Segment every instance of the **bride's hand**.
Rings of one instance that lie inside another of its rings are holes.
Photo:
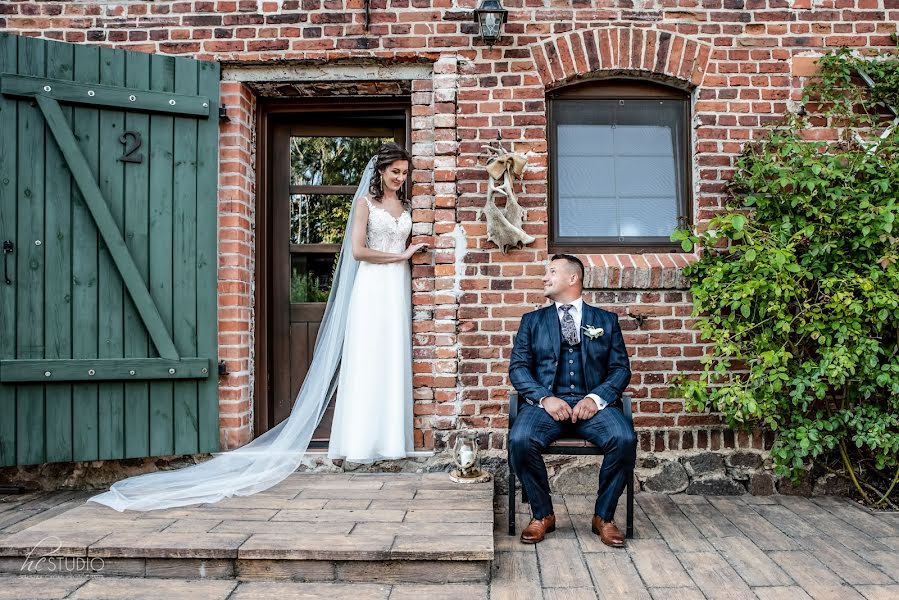
[[[411,258],[415,253],[420,252],[425,252],[428,248],[428,244],[424,243],[420,243],[416,244],[411,244],[402,255],[407,260]]]

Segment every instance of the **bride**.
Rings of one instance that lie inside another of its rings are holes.
[[[231,496],[247,496],[274,486],[296,470],[336,388],[337,396],[328,457],[362,463],[405,456],[412,451],[411,296],[409,260],[414,253],[428,249],[426,244],[405,245],[412,228],[409,202],[404,193],[411,158],[397,143],[387,143],[370,159],[356,191],[332,285],[310,367],[288,419],[239,449],[216,455],[213,459],[184,469],[138,475],[113,484],[109,491],[88,499],[117,510],[152,510],[218,501]]]

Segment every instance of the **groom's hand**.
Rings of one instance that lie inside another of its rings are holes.
[[[563,400],[554,396],[550,396],[542,400],[542,405],[544,409],[554,420],[559,421],[568,420],[571,415],[571,407]]]
[[[588,420],[598,412],[598,409],[595,401],[589,397],[585,397],[576,404],[572,412],[571,419],[572,423],[576,423],[578,419],[585,421]]]

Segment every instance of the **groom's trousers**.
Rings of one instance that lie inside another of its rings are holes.
[[[613,520],[617,502],[635,465],[636,455],[636,435],[620,408],[620,402],[616,402],[601,410],[588,420],[575,422],[554,420],[543,408],[529,404],[523,404],[520,412],[514,423],[509,440],[513,468],[529,499],[533,518],[540,519],[553,512],[547,472],[542,453],[547,446],[567,434],[583,438],[597,446],[604,456],[599,475],[595,514],[607,522]],[[583,397],[561,397],[573,408]]]

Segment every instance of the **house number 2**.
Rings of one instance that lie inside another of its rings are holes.
[[[123,162],[134,163],[143,163],[143,154],[137,154],[137,150],[142,146],[141,133],[133,131],[126,131],[120,136],[119,140],[125,147],[123,155],[118,159]]]

